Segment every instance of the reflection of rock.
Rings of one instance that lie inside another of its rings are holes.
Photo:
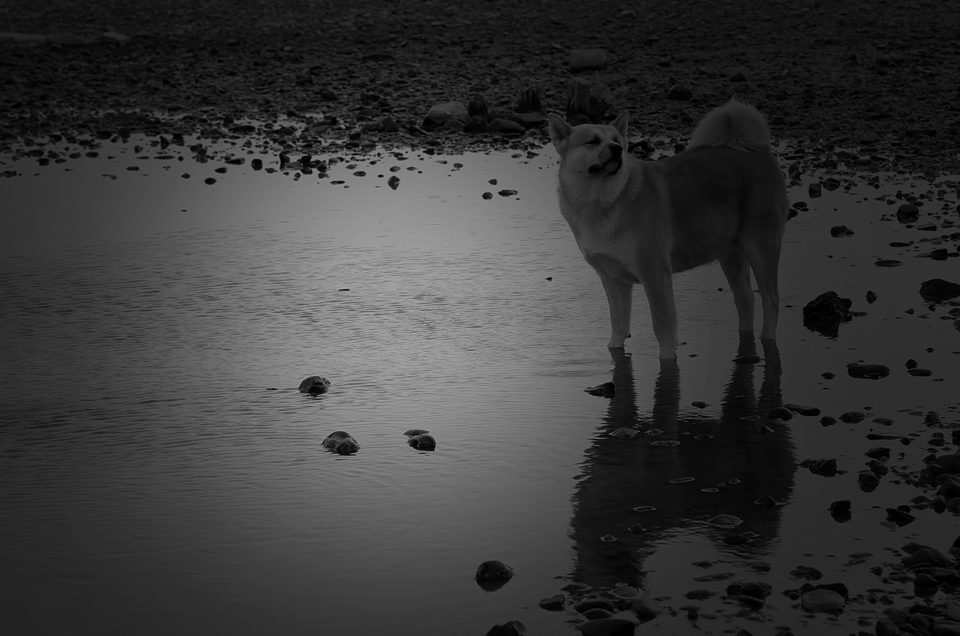
[[[928,302],[942,302],[960,296],[960,284],[937,278],[923,282],[920,289],[921,296]]]
[[[331,385],[331,382],[322,376],[311,376],[304,379],[299,386],[299,391],[303,393],[316,394],[326,393]]]
[[[837,336],[840,322],[849,322],[854,315],[850,310],[852,302],[849,298],[842,298],[834,291],[830,290],[821,294],[811,301],[803,308],[804,326],[812,330],[827,336]]]
[[[344,431],[336,431],[325,438],[323,442],[324,447],[332,451],[342,455],[346,455],[356,453],[359,449],[359,445],[353,437]]]

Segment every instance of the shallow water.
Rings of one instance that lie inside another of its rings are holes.
[[[663,634],[773,625],[817,625],[818,633],[848,634],[861,618],[871,627],[881,607],[868,599],[870,589],[897,590],[869,571],[900,560],[890,549],[912,540],[946,549],[956,534],[956,518],[920,509],[907,527],[885,526],[885,507],[907,503],[919,492],[888,475],[873,494],[856,487],[865,449],[889,444],[901,464],[918,470],[930,437],[922,416],[933,409],[947,422],[957,421],[960,337],[944,306],[928,307],[916,291],[927,278],[957,279],[956,260],[917,258],[932,242],[890,248],[890,241],[918,241],[952,231],[944,210],[956,209],[956,189],[928,200],[921,219],[937,218],[937,233],[880,218],[896,210],[895,192],[934,192],[939,185],[884,177],[877,188],[858,181],[808,201],[805,182],[789,194],[811,206],[788,223],[781,269],[782,309],[778,349],[759,350],[760,364],[734,363],[757,343],[737,341],[734,308],[718,266],[702,268],[676,277],[682,346],[677,366],[659,364],[643,295],[637,294],[627,355],[608,353],[606,304],[596,276],[582,260],[554,202],[555,159],[547,147],[541,154],[379,155],[331,167],[330,178],[272,176],[240,165],[214,174],[215,165],[140,158],[124,153],[44,167],[5,160],[23,175],[0,180],[2,321],[0,487],[3,623],[9,633],[483,634],[494,624],[518,618],[534,633],[575,634],[570,613],[547,613],[536,604],[573,579],[598,586],[636,584],[677,611],[642,629]],[[798,565],[811,565],[851,588],[851,601],[840,618],[807,615],[781,591],[801,586],[789,573]],[[858,316],[831,339],[803,328],[801,307],[827,288],[853,299]],[[814,405],[827,415],[867,409],[867,421],[824,427],[812,416],[765,428],[764,412],[783,402]],[[745,612],[722,594],[734,580],[763,580],[775,588],[761,613]],[[498,592],[484,592],[473,580],[475,568],[486,559],[504,560],[518,575]],[[739,547],[722,541],[732,532],[705,523],[717,513],[738,515],[755,540]],[[355,456],[337,456],[321,448],[325,435],[348,430],[362,447]],[[876,381],[851,379],[844,366],[856,360],[888,364],[892,376]],[[428,428],[439,442],[435,453],[410,449],[403,434],[409,428]],[[332,379],[331,392],[315,398],[297,392],[299,380],[315,373]],[[832,478],[813,475],[800,460],[834,456],[844,472]],[[838,524],[826,510],[835,499],[853,500],[853,520]],[[911,445],[866,440],[868,432],[915,434]],[[582,389],[613,379],[616,398],[593,397]],[[913,378],[903,365],[911,357],[934,374]],[[857,232],[850,238],[830,238],[828,228],[842,222]],[[635,440],[610,435],[625,425],[643,431]],[[717,594],[700,602],[682,597],[693,588]],[[765,494],[787,505],[769,508],[752,503]],[[877,268],[878,258],[901,258],[900,268]],[[700,620],[689,622],[685,606],[699,607]]]

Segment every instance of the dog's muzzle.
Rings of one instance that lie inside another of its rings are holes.
[[[623,147],[618,144],[609,144],[608,149],[609,155],[606,160],[596,164],[591,165],[587,170],[592,174],[598,174],[612,175],[619,171],[623,163],[622,157]]]

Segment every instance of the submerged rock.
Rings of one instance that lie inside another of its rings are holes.
[[[343,431],[335,431],[326,437],[323,442],[323,446],[327,449],[342,455],[346,455],[356,453],[359,449],[359,445],[351,435]]]
[[[846,601],[843,595],[831,589],[821,588],[815,588],[802,594],[801,599],[801,603],[804,610],[811,612],[834,613],[842,611]]]
[[[435,451],[437,443],[434,437],[426,433],[418,435],[412,436],[408,439],[408,444],[415,449],[425,451]]]
[[[329,380],[321,376],[310,376],[301,381],[299,387],[299,391],[303,393],[315,394],[321,394],[327,392],[332,383]]]
[[[863,363],[848,363],[847,368],[849,377],[864,379],[877,379],[889,376],[889,368],[883,364]]]

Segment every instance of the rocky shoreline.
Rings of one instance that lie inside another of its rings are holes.
[[[6,114],[0,151],[18,156],[66,139],[90,144],[140,133],[153,137],[233,138],[253,144],[266,154],[314,155],[395,145],[455,151],[505,146],[526,135],[544,141],[543,125],[474,131],[423,125],[434,104],[482,98],[492,111],[514,113],[531,89],[537,92],[541,112],[563,112],[571,79],[592,83],[610,106],[603,119],[628,108],[636,136],[685,139],[701,114],[735,94],[754,103],[769,116],[774,135],[826,167],[846,161],[865,171],[956,173],[960,167],[960,103],[955,82],[960,55],[953,43],[958,7],[922,3],[858,2],[826,7],[808,0],[779,7],[758,1],[730,3],[695,0],[641,8],[597,6],[585,13],[580,2],[493,2],[464,7],[434,0],[381,3],[363,0],[345,5],[294,0],[266,5],[216,2],[126,3],[116,0],[91,5],[67,0],[39,4],[14,0],[0,7],[0,62],[7,78],[0,86],[0,106]]]

